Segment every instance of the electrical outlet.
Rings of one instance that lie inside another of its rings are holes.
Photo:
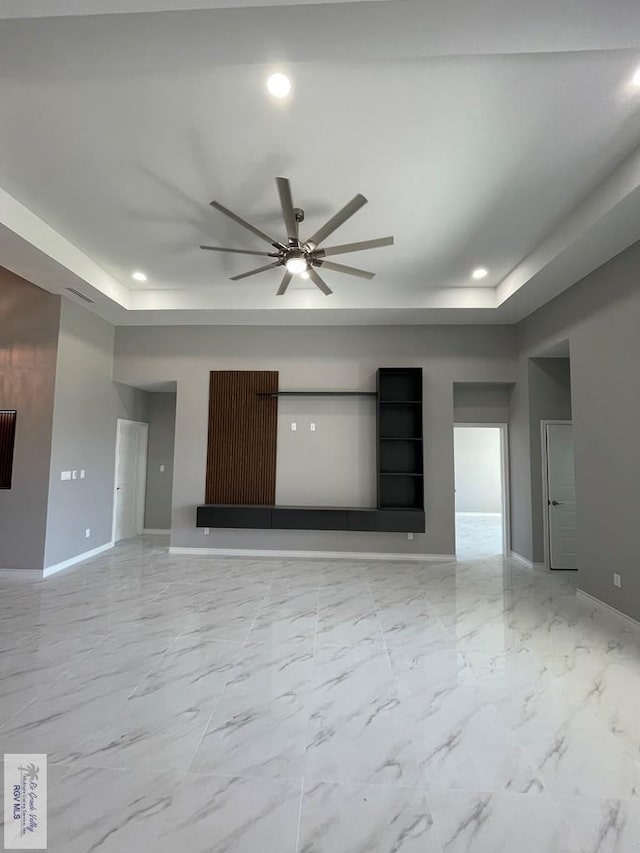
[[[85,529],[85,538],[90,538],[91,534],[91,532],[90,528],[86,528],[88,529]]]
[[[310,425],[310,431],[316,431],[316,424],[313,422],[311,422]]]
[[[297,426],[296,422],[291,422],[291,431],[295,431],[297,430]]]
[[[210,528],[206,527],[203,530],[204,535],[209,535],[210,533]]]
[[[407,535],[408,540],[413,540],[414,536],[412,532],[409,532]]]
[[[615,587],[620,588],[622,587],[621,576],[620,574],[614,572],[613,577],[613,583]]]
[[[61,480],[71,480],[72,478],[71,471],[62,471],[61,474]]]

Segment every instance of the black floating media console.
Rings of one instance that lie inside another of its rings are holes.
[[[377,392],[289,391],[261,396],[368,396],[376,398],[377,476],[377,507],[301,507],[206,504],[197,507],[197,527],[220,528],[378,531],[383,532],[425,532],[422,405],[422,368],[380,368],[377,372]]]

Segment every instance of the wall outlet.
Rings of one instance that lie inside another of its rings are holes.
[[[204,535],[209,535],[210,531],[210,528],[206,527],[203,530]]]
[[[71,480],[72,478],[71,471],[62,471],[61,474],[61,480]]]
[[[295,431],[297,430],[297,426],[296,422],[291,422],[291,431]]]
[[[160,467],[160,472],[163,473],[164,473],[165,469],[165,465],[163,464],[161,464]]]
[[[90,528],[86,528],[88,529],[85,529],[85,538],[90,538],[91,534],[91,532]]]
[[[620,588],[622,587],[621,576],[620,574],[614,572],[613,577],[613,583],[615,587]]]
[[[81,469],[80,472],[80,479],[84,479],[85,477],[85,469]]]
[[[316,424],[313,422],[311,422],[310,425],[310,431],[316,431]]]
[[[408,540],[413,540],[414,536],[412,532],[409,532],[407,535]]]

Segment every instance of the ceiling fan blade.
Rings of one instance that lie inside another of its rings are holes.
[[[290,183],[287,178],[277,177],[276,181],[286,228],[288,239],[293,240],[298,240],[298,224],[296,220],[291,191]]]
[[[210,205],[248,230],[252,233],[274,246],[285,248],[282,244],[264,232],[249,223],[215,200],[210,202]]]
[[[317,250],[313,253],[321,257],[334,255],[376,248],[394,244],[394,238],[390,236],[365,241],[340,245]]]
[[[292,274],[288,271],[286,271],[281,283],[277,291],[276,295],[280,296],[285,294],[286,291],[292,278]]]
[[[358,194],[349,202],[312,236],[305,242],[308,244],[313,244],[314,248],[318,245],[367,203],[368,200],[361,194]]]
[[[233,253],[256,256],[277,257],[277,253],[273,252],[272,253],[232,248],[227,248],[205,245],[200,245],[201,249],[205,250],[229,253]]]
[[[327,261],[318,261],[319,266],[338,272],[348,274],[367,279],[372,279],[376,274],[353,267]]]
[[[263,266],[242,274],[237,275],[230,278],[231,281],[235,281],[249,277],[254,275],[268,270],[275,267],[280,266],[280,261],[274,263]]]
[[[316,286],[327,296],[332,294],[332,291],[326,284],[313,267],[309,267],[308,272],[311,279]]]

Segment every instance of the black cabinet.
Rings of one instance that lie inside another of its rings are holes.
[[[379,368],[377,375],[377,443],[378,507],[382,510],[424,510],[423,448],[422,443],[423,428],[422,419],[423,400],[422,387],[422,368]]]
[[[223,528],[271,529],[271,506],[206,504],[197,507],[197,527]]]

